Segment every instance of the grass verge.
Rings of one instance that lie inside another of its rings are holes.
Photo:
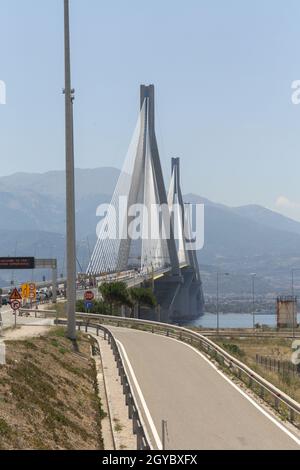
[[[97,387],[96,372],[94,360],[90,357],[90,342],[88,336],[82,334],[78,334],[78,350],[74,351],[74,344],[65,338],[65,330],[61,328],[54,328],[47,335],[24,341],[7,341],[7,364],[0,367],[0,450],[16,449],[57,450],[69,450],[86,449],[99,450],[104,448],[101,433],[101,418],[102,408],[97,393]]]

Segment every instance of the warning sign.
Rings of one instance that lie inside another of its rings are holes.
[[[17,289],[18,288],[14,288],[14,289],[10,295],[10,300],[22,300],[22,299],[21,295]]]
[[[22,297],[23,299],[27,299],[29,296],[29,285],[27,284],[23,284],[21,290],[22,288]]]

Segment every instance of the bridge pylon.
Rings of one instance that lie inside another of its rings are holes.
[[[148,282],[153,272],[152,285],[160,307],[158,316],[163,321],[192,317],[201,310],[200,292],[201,282],[196,258],[186,250],[184,234],[178,237],[174,235],[175,226],[171,209],[175,195],[184,211],[184,207],[180,187],[179,160],[172,160],[172,174],[173,188],[168,198],[164,182],[155,130],[155,91],[153,85],[140,85],[140,112],[138,122],[125,161],[110,204],[99,226],[98,239],[87,270],[87,274],[95,276],[112,273],[115,280],[119,274],[133,271],[137,272],[136,285]],[[157,318],[157,313],[144,310],[141,314],[148,316]],[[140,213],[138,219],[136,215],[137,205]],[[184,214],[179,225],[184,224]],[[139,232],[139,237],[132,236]]]
[[[188,236],[191,231],[191,222],[188,218],[188,212],[183,200],[180,181],[180,158],[172,158],[171,164],[172,164],[170,188],[169,187],[168,200],[169,208],[173,223],[173,232],[175,236],[176,249],[180,267],[182,282],[169,289],[169,303],[168,312],[165,312],[165,316],[172,321],[177,321],[190,320],[199,317],[204,312],[204,298],[202,284],[196,250],[187,249]],[[156,290],[159,296],[159,284],[167,281],[167,278],[157,283]],[[168,299],[167,293],[168,289],[165,290],[165,299]]]

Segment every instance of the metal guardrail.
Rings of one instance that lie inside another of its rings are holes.
[[[198,333],[183,327],[157,322],[137,319],[118,317],[95,314],[87,314],[80,312],[75,315],[84,321],[85,328],[92,327],[91,320],[98,320],[99,324],[94,324],[93,327],[103,328],[102,324],[121,327],[128,327],[137,329],[174,338],[181,341],[189,344],[202,351],[212,359],[219,363],[222,368],[226,368],[235,376],[242,381],[255,393],[264,401],[273,407],[283,418],[288,420],[300,429],[300,404],[258,374],[249,367],[237,359],[208,338]],[[66,321],[57,320],[65,324]]]
[[[116,341],[110,330],[101,325],[88,322],[76,321],[79,332],[83,326],[87,334],[89,328],[95,329],[98,337],[101,329],[104,334],[104,338],[111,346],[117,366],[125,399],[126,405],[128,408],[128,417],[132,420],[133,428],[133,434],[137,436],[137,450],[151,450],[150,440],[149,439],[144,425],[140,416],[140,413],[133,394],[120,351]],[[67,324],[66,320],[59,319],[54,322],[57,324]]]
[[[228,353],[214,342],[198,333],[185,328],[174,325],[136,319],[107,316],[103,315],[76,313],[77,317],[85,320],[87,325],[91,319],[97,319],[103,324],[121,327],[129,327],[148,331],[152,333],[165,335],[187,343],[199,349],[216,361],[223,367],[227,369],[235,376],[244,383],[263,400],[270,405],[284,418],[288,420],[300,429],[300,404],[258,374],[249,367]]]
[[[286,329],[284,330],[278,330],[274,329],[266,330],[261,329],[252,331],[250,328],[246,329],[233,329],[227,328],[229,329],[219,329],[219,336],[223,336],[252,338],[252,337],[257,338],[280,338],[278,337],[287,338],[300,338],[300,330],[294,332],[291,330]],[[207,337],[212,336],[216,336],[216,331],[212,329],[206,330],[201,328],[201,334]]]

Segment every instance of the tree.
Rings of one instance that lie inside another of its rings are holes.
[[[140,318],[140,312],[141,306],[143,306],[152,308],[156,307],[157,303],[157,301],[151,289],[147,288],[139,287],[140,288],[134,287],[129,290],[129,293],[132,300],[133,304],[138,306],[138,315]]]
[[[120,306],[124,305],[132,308],[132,303],[127,287],[126,283],[122,282],[113,282],[111,283],[104,283],[99,287],[99,291],[101,294],[104,301],[110,305],[111,315],[113,314],[113,306],[116,305]]]

